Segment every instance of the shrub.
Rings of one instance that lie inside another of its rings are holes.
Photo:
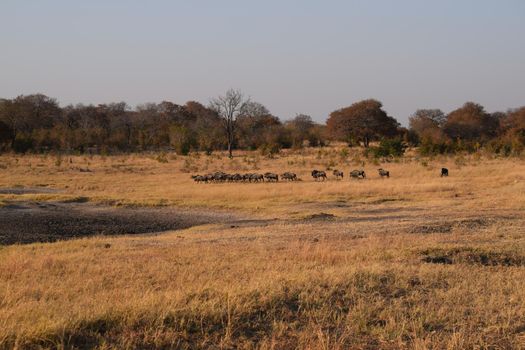
[[[56,157],[55,162],[55,166],[60,167],[62,163],[62,156],[61,154],[57,154]]]
[[[341,150],[339,154],[341,161],[346,161],[349,156],[349,152],[348,148],[345,148],[341,149]]]
[[[18,153],[25,153],[29,151],[33,148],[33,140],[29,137],[24,136],[26,135],[19,135],[15,140],[13,146],[14,151]]]
[[[373,147],[369,147],[366,151],[367,157],[371,153],[375,158],[392,156],[399,157],[403,155],[407,147],[407,145],[400,139],[383,139],[378,146]]]
[[[164,152],[160,152],[162,153],[159,153],[155,159],[160,163],[168,163],[168,159],[166,153]]]
[[[263,144],[260,148],[261,155],[265,156],[269,158],[273,158],[274,156],[280,152],[280,146],[276,143],[272,143],[270,144]]]
[[[430,140],[426,139],[420,145],[418,151],[420,155],[427,156],[431,156],[441,154],[455,153],[455,144],[443,142],[434,142]]]
[[[455,161],[456,166],[458,166],[458,168],[466,165],[467,163],[467,162],[466,158],[462,155],[461,154],[456,157],[454,163]]]

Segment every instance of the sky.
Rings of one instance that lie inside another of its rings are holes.
[[[375,98],[382,102],[386,111],[406,126],[409,115],[421,108],[439,108],[448,113],[468,101],[479,102],[490,112],[525,106],[525,0],[348,0],[344,1],[276,0],[255,1],[249,0],[149,0],[0,0],[0,97],[12,98],[22,94],[41,93],[57,98],[61,105],[80,102],[93,104],[124,101],[132,105],[167,100],[180,104],[193,100],[206,104],[214,97],[223,94],[230,88],[238,89],[253,100],[262,103],[275,115],[284,120],[292,118],[299,113],[311,115],[314,120],[324,122],[330,112],[366,98]]]

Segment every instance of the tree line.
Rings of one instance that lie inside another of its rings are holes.
[[[350,144],[360,144],[368,148],[371,141],[380,141],[379,147],[373,148],[374,154],[388,153],[393,154],[402,153],[406,146],[417,146],[420,153],[424,155],[464,152],[475,152],[482,148],[494,153],[501,153],[505,155],[520,154],[525,150],[525,107],[510,109],[505,112],[488,113],[480,104],[469,102],[447,114],[439,109],[420,109],[409,117],[409,129],[401,127],[396,119],[390,116],[383,110],[381,102],[373,99],[356,102],[350,106],[332,112],[327,121],[327,130],[332,139],[348,142]]]
[[[108,153],[173,150],[180,154],[186,154],[192,151],[212,152],[218,150],[228,150],[231,157],[235,149],[258,150],[271,156],[283,148],[292,148],[324,146],[331,141],[342,141],[352,145],[360,145],[377,155],[400,154],[408,145],[417,146],[422,154],[450,153],[461,151],[475,151],[483,147],[495,152],[507,155],[522,153],[525,147],[525,107],[504,112],[487,113],[481,105],[469,102],[448,114],[436,109],[424,109],[416,111],[410,118],[409,128],[403,128],[394,117],[388,115],[379,101],[372,99],[361,101],[334,111],[329,115],[326,124],[315,123],[310,116],[302,114],[284,122],[272,114],[265,106],[246,97],[238,90],[229,90],[206,105],[193,101],[180,105],[167,101],[159,103],[148,103],[132,108],[124,102],[94,105],[77,104],[61,107],[56,99],[40,94],[22,95],[12,99],[0,99],[0,152],[45,152]]]

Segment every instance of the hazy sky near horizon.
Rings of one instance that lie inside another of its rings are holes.
[[[331,111],[365,98],[379,98],[389,114],[406,124],[409,115],[419,108],[442,108],[446,113],[468,101],[480,102],[490,112],[525,105],[525,0],[411,0],[297,1],[199,0],[189,1],[89,0],[2,0],[0,4],[0,97],[8,98],[38,92],[57,98],[61,104],[125,101],[132,105],[168,100],[181,104],[189,100],[205,102],[231,88],[240,89],[254,100],[265,104],[272,113],[286,120],[298,113],[310,114],[315,120],[324,121]]]

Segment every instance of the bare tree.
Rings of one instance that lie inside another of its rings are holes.
[[[245,99],[241,91],[232,89],[229,89],[224,96],[220,96],[211,100],[210,104],[210,108],[216,112],[221,117],[227,138],[227,142],[229,157],[233,159],[233,148],[235,137],[235,130],[237,118],[244,110],[250,99]]]

